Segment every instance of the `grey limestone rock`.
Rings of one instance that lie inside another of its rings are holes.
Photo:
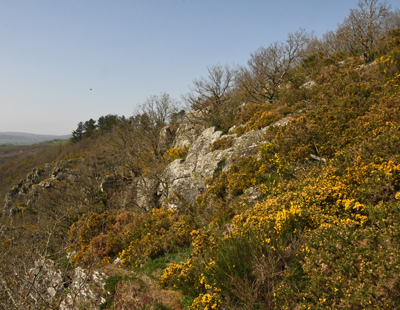
[[[65,280],[60,270],[56,268],[54,261],[47,259],[42,259],[34,262],[35,266],[28,271],[27,276],[29,278],[29,282],[32,283],[34,289],[32,291],[30,295],[31,298],[37,301],[41,301],[41,299],[45,299],[47,302],[51,302],[53,298],[60,295],[64,290]]]
[[[204,120],[203,114],[204,112],[198,110],[196,111],[189,111],[177,130],[175,136],[174,142],[173,143],[173,147],[183,149],[190,146],[202,132],[206,127]]]
[[[262,143],[265,130],[251,131],[239,137],[235,134],[229,135],[223,135],[222,131],[217,131],[212,127],[204,130],[197,138],[190,147],[186,159],[178,159],[168,165],[164,173],[165,183],[161,185],[159,190],[164,198],[168,198],[169,202],[173,196],[178,196],[186,200],[190,203],[194,202],[196,197],[204,191],[206,187],[206,179],[212,178],[215,171],[219,166],[224,163],[223,169],[227,170],[232,163],[232,159],[239,156],[250,155],[259,144]],[[232,138],[232,143],[230,148],[219,150],[212,150],[212,143],[221,138],[222,136]],[[168,202],[168,206],[173,208],[178,206]]]
[[[152,179],[144,177],[140,178],[136,178],[135,182],[136,198],[136,205],[139,209],[143,210],[148,211],[154,208],[159,208],[160,195],[158,189],[160,182],[156,179]]]
[[[300,88],[304,88],[309,89],[313,88],[316,84],[316,82],[314,81],[311,81],[307,82],[300,86]]]
[[[69,287],[69,291],[61,303],[59,308],[60,310],[79,309],[100,309],[106,303],[106,299],[103,294],[105,287],[107,275],[101,271],[84,269],[80,267],[76,267],[74,272],[71,283]]]
[[[259,130],[252,130],[238,137],[236,134],[231,134],[225,135],[220,131],[216,131],[214,127],[203,130],[200,135],[194,135],[192,139],[186,140],[179,138],[175,141],[177,146],[187,145],[185,141],[192,141],[186,159],[178,159],[169,164],[166,168],[162,177],[165,181],[160,184],[158,191],[164,206],[172,208],[178,207],[174,200],[180,201],[185,200],[190,203],[194,203],[197,196],[204,192],[206,187],[206,179],[211,179],[217,168],[222,168],[222,171],[227,171],[232,164],[234,158],[242,156],[249,156],[253,154],[258,146],[266,142],[264,138],[268,126]],[[212,144],[223,137],[231,139],[230,147],[225,149],[212,150]],[[289,115],[269,126],[286,126],[293,117]],[[252,196],[257,196],[255,190]],[[233,130],[227,131],[231,133]]]

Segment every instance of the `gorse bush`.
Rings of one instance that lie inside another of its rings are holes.
[[[385,34],[374,30],[374,42],[365,47],[347,40],[355,35],[346,23],[355,22],[357,9],[336,32],[326,34],[323,40],[317,40],[302,30],[290,35],[285,43],[275,43],[252,54],[248,66],[233,70],[219,65],[209,68],[207,77],[196,80],[186,100],[196,112],[179,128],[186,111],[178,112],[177,103],[165,93],[149,98],[134,117],[128,119],[110,116],[80,124],[74,135],[76,143],[58,149],[57,154],[62,160],[52,162],[57,179],[52,186],[36,195],[34,204],[27,205],[15,198],[14,205],[22,211],[9,222],[3,219],[0,237],[0,255],[5,263],[0,269],[0,303],[11,309],[17,304],[33,308],[37,306],[26,271],[33,268],[37,259],[53,259],[62,262],[58,267],[67,286],[72,275],[71,265],[103,269],[109,277],[105,280],[106,302],[100,307],[115,309],[166,309],[170,308],[202,309],[398,309],[400,302],[400,134],[400,28]],[[183,162],[191,148],[173,148],[174,134],[183,128],[199,132],[209,125],[228,134],[211,144],[211,152],[230,149],[236,137],[257,129],[264,140],[232,158],[227,154],[201,188],[189,188],[202,193],[193,201],[186,200],[183,193],[175,192],[162,202],[160,191],[168,192],[170,183],[165,174],[167,165],[178,159]],[[271,72],[270,57],[277,52],[276,64],[288,65]],[[298,47],[289,63],[285,53],[294,46]],[[387,3],[382,3],[380,14],[388,11]],[[180,206],[175,209],[163,208],[167,203]],[[54,302],[66,295],[61,289]],[[359,2],[359,10],[363,9],[368,0]],[[178,302],[160,300],[167,296]],[[42,303],[41,308],[51,308],[49,303]],[[15,165],[26,167],[23,162],[15,161]],[[10,171],[9,167],[1,166],[0,171]],[[46,153],[36,161],[41,165]],[[371,1],[372,9],[380,2]]]
[[[243,195],[246,189],[253,187],[259,188],[263,193],[267,193],[271,187],[277,184],[284,176],[288,177],[290,173],[290,167],[287,163],[283,162],[279,154],[273,153],[272,148],[270,144],[265,144],[258,148],[258,152],[252,156],[242,157],[236,158],[227,171],[221,172],[208,181],[208,186],[205,192],[197,197],[195,206],[200,217],[199,222],[206,223],[212,222],[221,224],[232,219],[234,215],[240,213],[248,207],[245,201],[237,200],[238,196]]]
[[[392,76],[397,75],[400,70],[400,50],[396,49],[391,51],[388,55],[380,57],[381,58],[377,59],[377,63],[379,68],[384,74],[388,76]]]
[[[270,127],[266,136],[270,143],[259,148],[259,155],[237,160],[230,169],[217,175],[210,183],[205,193],[198,197],[197,203],[213,222],[208,230],[198,231],[193,242],[194,250],[189,261],[167,267],[160,281],[162,287],[173,287],[194,298],[192,309],[209,309],[221,307],[228,309],[268,309],[277,308],[300,309],[349,309],[393,309],[399,302],[398,270],[400,254],[395,246],[399,237],[397,230],[399,215],[397,199],[400,195],[399,124],[397,80],[384,78],[388,74],[371,66],[367,69],[350,64],[349,66],[328,69],[317,78],[317,84],[308,94],[310,103],[302,113],[285,127]],[[258,184],[265,194],[265,200],[252,207],[239,208],[234,201],[248,188]],[[225,236],[219,235],[221,225],[232,217],[235,229]],[[188,286],[197,288],[191,291],[185,290]]]
[[[186,157],[188,150],[188,148],[183,149],[177,148],[172,148],[170,149],[169,149],[164,153],[163,158],[169,162],[171,162],[177,159],[184,158]]]
[[[187,286],[193,287],[197,282],[198,300],[203,300],[207,291],[213,291],[209,304],[210,308],[217,298],[227,304],[240,304],[252,307],[259,303],[268,308],[275,304],[273,293],[280,292],[277,300],[285,304],[290,299],[286,285],[276,290],[279,285],[288,282],[293,283],[291,289],[298,289],[298,283],[309,281],[305,284],[304,295],[314,285],[326,287],[313,281],[331,282],[322,273],[319,277],[312,275],[319,270],[309,264],[313,262],[323,269],[333,265],[339,270],[331,273],[333,284],[339,271],[344,268],[341,276],[348,290],[348,297],[343,305],[355,305],[357,301],[349,288],[353,286],[355,280],[364,274],[356,274],[358,269],[354,268],[352,272],[347,272],[346,264],[354,264],[358,261],[378,268],[375,259],[379,259],[386,273],[380,280],[375,279],[370,288],[357,293],[359,297],[369,295],[387,276],[392,290],[396,290],[396,276],[389,276],[391,268],[396,268],[396,261],[400,257],[392,244],[388,244],[389,235],[376,239],[377,234],[383,233],[379,222],[389,225],[386,234],[394,233],[393,238],[397,239],[393,224],[387,224],[387,215],[393,215],[398,213],[388,211],[386,205],[395,203],[398,195],[400,166],[380,161],[366,165],[359,161],[347,173],[339,174],[337,170],[328,169],[323,177],[315,178],[311,174],[290,191],[288,187],[283,186],[275,191],[268,200],[234,218],[235,231],[220,240],[216,234],[198,233],[193,243],[194,249],[191,259],[181,264],[168,267],[161,280],[162,286],[167,284],[180,289]],[[362,242],[371,238],[370,253],[357,260],[347,254],[347,250],[358,257],[362,251],[347,247],[359,245],[354,242],[350,244],[341,244],[342,240],[349,242],[342,235],[351,231],[355,234],[362,234],[357,241]],[[327,235],[320,232],[335,233],[341,239],[330,243],[338,251],[337,256],[329,256],[330,261],[317,259],[319,254],[329,246]],[[331,292],[325,294],[321,291],[308,298],[314,302],[329,299]],[[385,301],[381,304],[395,304],[397,297],[391,293],[386,293]],[[385,248],[391,256],[372,256],[375,250]],[[263,266],[264,277],[262,281],[256,277]],[[339,305],[330,301],[327,305]],[[357,279],[362,283],[368,279]],[[190,283],[185,275],[190,275]]]
[[[190,232],[196,227],[194,222],[188,216],[182,215],[178,215],[176,211],[172,210],[155,210],[151,212],[140,215],[136,215],[130,211],[126,211],[115,213],[106,212],[101,214],[84,215],[80,220],[72,225],[69,232],[71,245],[70,250],[75,250],[75,254],[70,261],[75,264],[80,263],[88,264],[96,261],[109,262],[111,258],[120,257],[123,264],[132,264],[136,266],[148,259],[153,259],[166,253],[172,253],[183,247],[190,245],[191,239]]]
[[[91,263],[95,259],[99,260],[106,258],[110,258],[116,255],[121,250],[122,240],[113,230],[117,222],[114,214],[110,214],[107,212],[101,214],[96,213],[92,214],[84,215],[81,220],[73,224],[69,232],[70,240],[72,246],[70,250],[75,250],[75,255],[71,258],[71,263]]]
[[[303,251],[300,255],[301,266],[304,273],[301,281],[289,279],[276,291],[278,307],[294,308],[296,304],[306,309],[312,308],[329,309],[397,309],[400,299],[399,272],[400,255],[398,247],[399,237],[398,225],[399,217],[399,211],[398,206],[386,207],[379,205],[372,208],[384,209],[386,213],[384,217],[379,216],[374,222],[370,216],[371,224],[361,228],[354,226],[342,225],[336,226],[324,226],[311,233],[307,240]],[[290,271],[296,266],[289,266]]]
[[[147,259],[153,259],[166,253],[171,253],[176,252],[179,248],[189,246],[191,241],[190,232],[196,227],[194,222],[189,216],[183,215],[178,215],[177,211],[171,210],[160,210],[155,209],[150,212],[137,218],[127,227],[127,231],[124,236],[124,242],[126,247],[120,254],[123,264],[127,264],[131,263],[137,265],[141,262]]]

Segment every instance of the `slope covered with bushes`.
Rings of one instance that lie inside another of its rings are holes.
[[[324,69],[315,79],[316,85],[307,92],[302,114],[286,126],[269,128],[265,139],[271,142],[259,148],[259,156],[240,159],[230,170],[211,181],[206,193],[198,198],[198,209],[208,204],[214,207],[210,225],[193,233],[193,251],[190,259],[180,264],[169,265],[161,278],[162,287],[175,287],[193,298],[192,309],[218,308],[222,307],[252,309],[256,308],[301,309],[350,309],[395,309],[399,302],[399,255],[398,244],[400,172],[399,159],[399,105],[396,50],[380,57],[376,65],[362,66],[356,58],[348,59],[346,65],[334,65]],[[253,207],[234,204],[236,196],[251,186],[260,186],[265,198]],[[221,235],[221,224],[233,220],[235,229],[225,236]]]
[[[24,205],[23,194],[14,199],[15,217],[3,217],[0,239],[1,279],[0,304],[4,309],[89,307],[77,301],[85,299],[93,308],[118,309],[398,309],[400,302],[400,140],[400,29],[387,31],[399,22],[398,12],[390,12],[384,2],[370,1],[381,14],[382,27],[374,33],[374,40],[360,43],[350,35],[348,26],[360,21],[366,1],[360,1],[359,5],[337,30],[318,40],[302,31],[288,36],[286,43],[276,43],[251,55],[248,66],[233,70],[229,67],[215,66],[209,69],[210,76],[194,81],[193,91],[186,99],[196,113],[178,112],[176,104],[167,94],[150,97],[133,118],[104,117],[101,128],[94,120],[79,124],[73,135],[74,148],[84,144],[79,154],[65,154],[46,168],[51,176],[32,204]],[[201,130],[211,126],[221,131],[209,146],[210,152],[229,150],[235,138],[260,130],[263,134],[262,142],[252,146],[244,155],[220,160],[193,203],[177,192],[163,196],[169,185],[164,173],[172,163],[181,162],[192,152],[190,144],[180,149],[176,140],[195,141]],[[46,275],[50,267],[38,268],[50,260],[56,267],[57,285]],[[298,48],[288,64],[284,53],[294,47]],[[272,52],[282,56],[277,63],[268,58]],[[106,278],[103,285],[90,278],[96,271],[97,279]],[[286,64],[285,70],[277,68],[272,65]]]

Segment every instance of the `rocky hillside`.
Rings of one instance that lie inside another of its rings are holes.
[[[112,118],[112,124],[102,128],[92,120],[87,122],[86,131],[74,130],[73,146],[86,145],[81,151],[63,156],[34,169],[6,193],[0,229],[0,307],[10,309],[398,309],[400,297],[400,114],[399,106],[400,60],[400,28],[385,33],[369,51],[348,51],[340,28],[333,36],[338,41],[309,41],[301,31],[288,39],[305,40],[297,60],[288,65],[279,85],[268,84],[257,74],[271,69],[254,58],[269,54],[254,53],[248,67],[237,71],[233,80],[227,67],[215,66],[208,70],[210,75],[194,82],[198,94],[186,97],[193,110],[188,112],[180,111],[166,94],[151,97],[133,118]],[[226,88],[216,87],[212,95],[206,92],[216,81],[224,81]]]

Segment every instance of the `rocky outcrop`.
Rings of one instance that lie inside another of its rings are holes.
[[[216,131],[214,126],[203,131],[193,143],[189,149],[186,159],[178,159],[171,163],[167,166],[164,175],[165,182],[162,185],[159,190],[169,207],[177,207],[171,201],[176,196],[184,199],[191,203],[195,202],[195,198],[205,190],[206,184],[206,179],[212,178],[215,171],[219,167],[226,171],[232,163],[233,157],[243,156],[252,154],[254,149],[263,141],[265,130],[251,131],[239,137],[236,134],[224,135],[222,131]],[[222,149],[212,150],[212,144],[222,137],[226,139],[231,139],[230,148]]]
[[[44,168],[36,167],[22,180],[7,192],[4,199],[5,203],[3,207],[2,214],[4,216],[13,215],[20,212],[23,208],[20,206],[28,206],[34,204],[41,189],[48,189],[54,187],[57,181],[67,179],[71,181],[75,180],[73,169],[67,167],[80,159],[73,159],[71,160],[64,160],[56,162],[52,164],[46,164]]]
[[[18,184],[11,188],[6,194],[4,199],[5,203],[3,210],[3,214],[9,210],[12,206],[15,200],[22,201],[26,204],[24,200],[25,197],[32,199],[31,194],[33,185],[38,184],[46,169],[38,168],[34,168],[26,177],[24,180],[20,180]]]
[[[36,303],[41,302],[43,298],[49,304],[55,297],[59,297],[64,291],[66,285],[68,281],[64,279],[63,275],[60,270],[56,268],[54,261],[47,259],[46,260],[42,259],[43,260],[35,261],[35,266],[28,271],[27,275],[28,279],[28,283],[32,283],[32,288],[30,296]]]
[[[26,273],[27,281],[32,287],[29,298],[33,299],[34,304],[39,305],[44,303],[46,304],[59,303],[59,310],[86,309],[94,310],[99,309],[105,305],[109,293],[105,289],[107,274],[102,271],[77,267],[71,274],[63,273],[58,267],[55,262],[49,259],[36,260],[33,267]]]
[[[185,159],[178,159],[167,165],[164,171],[151,178],[145,177],[129,177],[123,176],[125,172],[117,173],[118,167],[111,167],[114,172],[99,179],[98,185],[100,190],[107,195],[113,195],[117,189],[122,189],[120,203],[122,207],[135,205],[141,210],[146,211],[163,206],[172,207],[178,207],[174,200],[177,196],[182,201],[195,202],[196,197],[205,191],[207,179],[211,179],[217,169],[227,171],[236,157],[251,155],[261,143],[265,143],[264,138],[266,128],[251,131],[239,136],[231,128],[226,135],[221,131],[217,131],[214,127],[206,128],[202,119],[202,111],[190,111],[177,129],[173,147],[189,149]],[[80,158],[74,158],[45,165],[45,169],[36,168],[6,194],[3,215],[12,215],[21,211],[27,206],[33,205],[42,190],[57,187],[57,182],[65,180],[75,182],[78,175],[75,167]],[[285,126],[290,120],[292,116],[287,116],[270,126]],[[168,135],[167,127],[164,135]]]
[[[202,132],[206,127],[204,119],[204,112],[199,110],[194,111],[189,111],[177,130],[175,134],[175,138],[173,144],[173,148],[179,148],[183,149],[190,146]]]
[[[254,153],[254,151],[261,143],[266,143],[264,137],[267,127],[257,130],[252,130],[240,136],[233,134],[224,135],[222,131],[216,131],[213,126],[202,131],[200,135],[194,135],[195,138],[191,144],[185,159],[178,159],[174,161],[167,166],[163,175],[164,182],[159,187],[159,193],[164,206],[175,208],[179,205],[175,202],[185,200],[190,203],[194,203],[197,196],[204,192],[206,187],[206,180],[212,178],[217,168],[226,171],[231,165],[234,158],[241,156],[248,156]],[[230,141],[227,148],[213,150],[212,145],[214,142],[222,138]],[[269,126],[286,126],[292,117],[289,115]],[[180,136],[176,141],[176,146],[181,146],[188,145],[189,141]],[[256,191],[249,196],[256,196]],[[233,132],[230,129],[229,133]]]
[[[136,178],[135,187],[136,201],[136,205],[139,209],[144,211],[148,211],[152,209],[160,207],[160,194],[158,190],[159,184],[160,184],[159,180],[143,177],[141,178]]]
[[[74,271],[68,292],[60,305],[60,310],[85,309],[91,310],[98,309],[105,305],[106,301],[105,294],[107,294],[105,288],[107,275],[101,271],[85,269],[78,267]]]
[[[42,175],[45,170],[40,168],[35,168],[27,175],[26,180],[26,181],[37,185],[38,181]]]

